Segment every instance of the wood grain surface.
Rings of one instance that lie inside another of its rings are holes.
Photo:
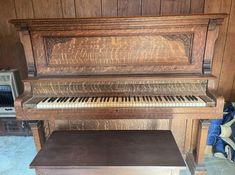
[[[100,17],[101,15],[101,0],[75,0],[76,13],[77,17],[92,17],[90,16]]]
[[[82,4],[87,2],[80,2],[78,5],[71,0],[61,1],[54,1],[46,2],[39,0],[9,0],[11,1],[2,0],[0,3],[3,10],[1,10],[2,14],[1,20],[2,26],[0,31],[1,35],[0,53],[0,68],[9,67],[20,69],[21,77],[24,78],[27,76],[27,69],[26,64],[24,61],[24,54],[17,35],[14,33],[14,29],[10,30],[8,26],[7,21],[13,18],[29,18],[56,17],[54,18],[63,17],[81,17],[76,12],[76,6],[82,6]],[[235,10],[231,11],[232,4],[232,0],[216,0],[212,1],[208,0],[191,0],[190,8],[187,1],[163,0],[141,0],[141,13],[137,14],[138,16],[143,15],[158,15],[168,11],[168,14],[185,14],[185,12],[190,13],[203,13],[203,8],[205,13],[219,13],[217,12],[227,13],[232,15]],[[216,87],[219,87],[219,93],[224,94],[227,100],[233,100],[235,96],[232,92],[234,87],[232,78],[225,82],[227,76],[225,72],[221,74],[221,68],[223,67],[224,71],[228,70],[228,64],[223,64],[223,61],[229,59],[229,56],[224,57],[224,49],[229,45],[225,45],[227,37],[227,30],[230,22],[228,17],[226,18],[220,31],[218,40],[216,46],[213,65],[213,74],[218,77],[218,81],[215,82]],[[100,11],[102,11],[102,16],[117,16],[118,8],[118,0],[104,0],[100,1],[94,1],[93,3],[100,7]],[[134,6],[135,1],[129,1],[130,6]],[[86,10],[89,15],[89,11],[90,6],[86,6]],[[10,52],[13,47],[18,52]],[[219,78],[224,79],[219,83]],[[89,17],[96,17],[94,15]],[[160,7],[164,5],[164,8]]]
[[[85,18],[64,20],[64,19],[48,20],[44,19],[34,20],[12,20],[11,22],[20,30],[24,30],[25,26],[30,30],[35,63],[38,76],[55,75],[75,75],[79,74],[84,75],[107,74],[134,74],[167,73],[210,73],[212,68],[212,59],[214,42],[218,36],[218,27],[226,15],[221,14],[219,15],[172,16],[164,17],[159,17],[119,18]],[[203,63],[203,69],[202,64],[203,55],[205,57]],[[206,35],[208,39],[205,46]]]
[[[30,167],[48,167],[52,168],[61,167],[74,167],[80,168],[85,166],[94,167],[110,167],[115,166],[124,167],[132,166],[130,167],[146,166],[150,167],[154,166],[168,166],[185,168],[185,164],[176,144],[172,134],[170,131],[150,131],[132,130],[128,131],[121,130],[117,131],[54,131],[42,149],[31,163]],[[170,159],[166,159],[165,157],[171,157]],[[53,156],[53,159],[48,158]]]

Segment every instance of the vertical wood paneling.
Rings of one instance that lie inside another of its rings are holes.
[[[32,0],[33,4],[35,18],[62,18],[62,9],[60,0]]]
[[[227,1],[225,0],[212,0],[214,1],[209,0],[205,0],[204,8],[204,12],[207,13],[220,12],[221,6],[222,1]]]
[[[13,26],[8,23],[8,20],[14,18],[16,18],[14,2],[14,0],[1,0],[0,3],[0,37],[3,37],[7,35],[11,35],[15,30]]]
[[[191,14],[196,13],[203,13],[204,12],[204,8],[205,0],[191,0],[191,4],[190,13],[193,13]]]
[[[234,102],[235,100],[235,76],[234,74],[233,83],[232,90],[231,91],[230,100]]]
[[[117,3],[118,0],[102,0],[102,16],[107,16],[105,17],[112,16],[117,16],[117,5],[118,1]]]
[[[225,20],[224,18],[223,24],[220,28],[219,32],[219,36],[215,45],[214,56],[213,60],[212,73],[214,75],[218,78],[217,79],[215,82],[215,88],[218,89],[219,93],[224,94],[224,87],[227,88],[224,86],[228,86],[230,89],[231,92],[231,85],[224,84],[220,82],[222,79],[226,79],[225,74],[223,75],[221,71],[222,67],[225,67],[222,69],[226,70],[225,66],[223,63],[227,59],[229,58],[224,57],[224,54],[226,45],[227,35],[229,23],[229,17],[230,19],[229,15]],[[230,13],[232,0],[215,0],[213,1],[209,0],[205,0],[205,4],[204,11],[206,13]],[[228,96],[227,99],[228,101]]]
[[[145,16],[149,15],[150,16],[159,16],[160,14],[161,0],[142,0],[142,15]]]
[[[189,14],[190,10],[190,0],[161,0],[161,14],[164,15],[168,15],[185,14]]]
[[[32,1],[30,0],[15,0],[16,16],[19,19],[21,19],[34,18],[34,15]]]
[[[101,0],[75,0],[76,12],[77,17],[100,17],[101,15]]]
[[[76,17],[75,11],[75,7],[74,0],[61,0],[62,13],[64,18],[71,18]]]
[[[118,0],[118,16],[141,16],[141,0]]]
[[[226,100],[234,99],[234,97],[230,97],[231,93],[232,95],[233,86],[235,71],[235,51],[234,47],[235,43],[235,3],[233,0],[231,6],[230,17],[228,23],[229,23],[228,26],[227,36],[224,53],[224,57],[223,59],[221,72],[219,84],[219,92],[222,92]]]
[[[0,61],[0,69],[9,67],[10,68],[15,68],[19,70],[20,72],[21,78],[25,78],[27,74],[26,63],[24,57],[24,52],[22,47],[20,43],[18,35],[14,27],[8,23],[8,19],[16,18],[16,13],[14,0],[1,0],[0,3]]]

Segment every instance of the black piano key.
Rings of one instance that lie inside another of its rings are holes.
[[[79,102],[81,102],[83,98],[84,97],[79,97],[78,103]]]
[[[110,97],[107,97],[107,102],[109,102]]]
[[[143,95],[142,99],[143,97],[143,101],[145,101],[145,97]]]
[[[158,100],[157,96],[154,96],[155,101],[159,101]]]
[[[138,96],[137,95],[137,100],[140,101],[140,97]]]
[[[112,97],[112,101],[115,102],[115,97]]]
[[[62,97],[59,101],[59,102],[63,102],[65,99],[65,97]]]
[[[181,101],[181,98],[178,96],[175,97],[180,101]]]
[[[44,102],[49,99],[48,98],[48,97],[45,98],[41,101]]]
[[[170,96],[170,97],[174,102],[175,100],[174,96]]]
[[[178,96],[175,97],[180,101],[182,101],[182,99]]]
[[[191,95],[187,96],[193,101],[195,100]]]
[[[182,96],[178,96],[183,100],[181,101],[185,101],[185,100]]]
[[[75,102],[78,98],[79,97],[74,97],[73,102]]]
[[[166,101],[168,101],[168,98],[165,96],[163,96]]]
[[[185,96],[188,101],[191,101],[191,99],[187,96]]]
[[[194,97],[191,95],[190,96],[193,101],[196,101]]]
[[[147,97],[146,95],[146,100],[149,101],[148,95]]]
[[[56,102],[60,102],[62,99],[62,97],[59,97]]]
[[[136,103],[136,96],[134,96],[134,100]]]
[[[55,98],[51,101],[54,102],[59,98],[57,97],[53,97]]]
[[[193,94],[192,97],[197,101],[198,101],[197,96],[196,98]]]
[[[158,96],[159,100],[162,101],[162,100],[161,96]]]
[[[85,102],[89,102],[88,101],[90,97],[87,97],[85,100]]]
[[[103,98],[104,97],[100,97],[100,102],[102,102]]]
[[[91,100],[91,102],[93,102],[95,98],[96,97],[92,97]]]
[[[152,102],[153,100],[151,96],[149,96],[150,101]]]
[[[85,102],[86,98],[87,97],[83,97],[83,100],[82,98],[81,102]]]
[[[48,102],[52,102],[53,98],[52,96],[48,101]]]
[[[61,97],[61,99],[58,99],[58,102],[62,102],[67,98],[65,97]]]
[[[97,102],[98,98],[99,97],[95,97],[94,102]]]
[[[116,97],[116,102],[118,102],[119,97]]]
[[[125,95],[125,102],[127,102],[127,97]]]
[[[122,102],[124,102],[124,97],[122,97]]]
[[[70,98],[68,97],[66,97],[64,101],[65,102]]]
[[[167,96],[167,98],[170,102],[171,101],[173,100],[169,97],[171,96]]]
[[[69,102],[72,102],[74,98],[73,96],[72,98],[70,98]]]
[[[61,102],[64,100],[64,97],[61,97],[56,101],[60,103]]]
[[[128,96],[128,100],[130,103],[131,99],[130,96]]]

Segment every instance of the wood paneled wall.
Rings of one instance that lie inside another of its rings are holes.
[[[53,18],[88,17],[113,16],[142,16],[151,15],[153,16],[198,13],[217,13],[222,12],[230,14],[230,15],[225,21],[220,31],[220,36],[217,42],[214,56],[213,73],[219,78],[215,85],[219,92],[225,96],[226,100],[235,100],[235,49],[232,48],[235,43],[235,1],[231,0],[0,0],[0,68],[10,67],[19,69],[22,77],[25,78],[27,74],[26,66],[23,49],[21,45],[17,34],[13,26],[8,23],[8,20],[14,18]]]

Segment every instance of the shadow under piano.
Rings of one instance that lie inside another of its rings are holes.
[[[214,85],[216,77],[212,75],[213,53],[220,26],[226,16],[225,14],[207,14],[201,15],[150,17],[141,17],[58,19],[18,19],[9,21],[17,28],[24,49],[28,68],[28,79],[24,80],[24,93],[15,99],[16,116],[19,120],[38,121],[30,124],[38,153],[30,166],[36,169],[37,174],[49,175],[98,174],[120,174],[173,175],[180,174],[182,170],[186,168],[185,161],[192,174],[206,174],[204,163],[204,154],[209,124],[208,120],[222,117],[224,102],[224,98],[215,92]]]

